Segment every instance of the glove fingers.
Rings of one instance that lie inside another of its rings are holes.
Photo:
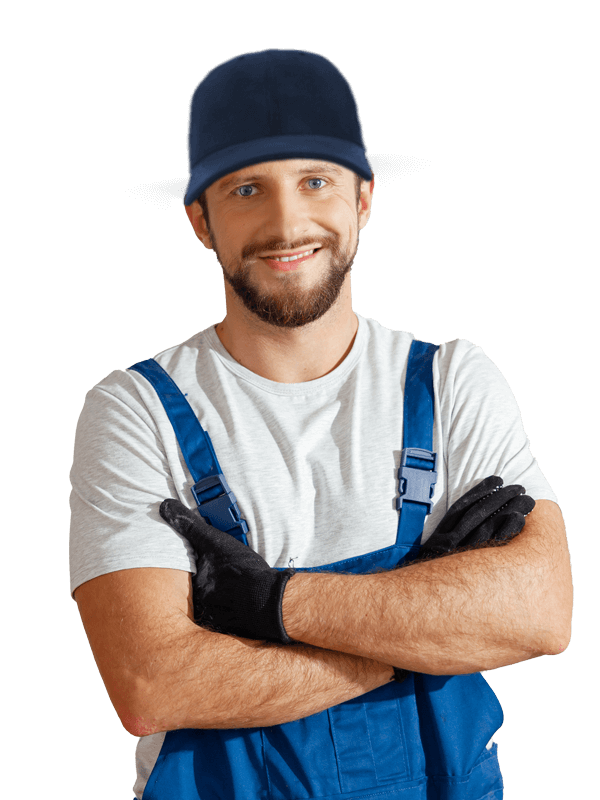
[[[521,532],[525,524],[525,518],[522,514],[515,512],[507,514],[502,514],[503,523],[495,533],[494,538],[495,541],[508,541]]]
[[[207,552],[214,552],[218,549],[229,551],[235,544],[245,549],[250,549],[241,543],[236,541],[230,534],[225,533],[210,525],[197,513],[191,510],[178,500],[170,498],[162,502],[159,511],[162,518],[176,531],[187,539],[197,554],[203,554]]]
[[[497,541],[507,541],[520,533],[524,526],[526,521],[525,517],[532,511],[536,504],[534,499],[527,495],[512,499],[496,516],[491,518],[495,523],[495,527],[493,538]]]
[[[501,477],[497,476],[489,476],[470,490],[451,505],[436,529],[436,532],[446,533],[454,529],[463,515],[477,503],[491,493],[503,486],[503,481]]]
[[[525,518],[535,506],[535,501],[527,495],[520,495],[511,499],[497,510],[484,519],[473,531],[463,538],[463,545],[469,545],[495,539],[505,538],[505,534],[500,535],[501,531],[508,531],[507,524],[515,526],[513,533],[515,534],[521,531],[525,523]]]
[[[458,523],[455,530],[459,534],[461,538],[469,534],[485,520],[489,518],[510,501],[517,496],[524,494],[525,488],[519,485],[510,485],[501,488],[482,499],[466,512]]]
[[[501,513],[517,512],[525,516],[526,516],[532,511],[536,504],[534,499],[525,494],[514,498],[509,501],[504,509],[502,509]]]
[[[164,500],[161,504],[159,511],[160,515],[172,528],[185,537],[189,539],[191,531],[194,529],[199,521],[199,517],[196,515],[182,503],[176,499],[169,498]]]
[[[196,553],[198,570],[202,571],[204,566],[209,572],[226,568],[237,572],[255,567],[262,569],[267,565],[266,561],[253,549],[230,534],[212,526],[203,519],[201,515],[189,509],[176,499],[166,499],[160,506],[161,517],[188,541]]]
[[[525,524],[525,517],[535,508],[535,501],[529,495],[522,495],[512,499],[496,513],[487,518],[469,534],[462,539],[461,546],[471,546],[492,540],[501,541],[507,540],[520,533]]]
[[[490,519],[486,520],[460,542],[460,547],[471,547],[493,541],[499,540],[504,540],[518,534],[523,528],[525,523],[525,519],[523,515],[516,512],[512,512],[507,515],[503,512]]]

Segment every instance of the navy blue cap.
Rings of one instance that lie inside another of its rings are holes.
[[[238,56],[218,66],[207,75],[194,92],[191,107],[189,135],[190,178],[184,201],[189,206],[209,186],[221,177],[250,165],[273,160],[311,158],[335,162],[359,174],[365,180],[370,180],[372,171],[367,160],[355,101],[349,84],[336,67],[325,57],[307,51],[270,49]]]

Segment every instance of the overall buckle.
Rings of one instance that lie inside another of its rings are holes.
[[[198,507],[199,512],[208,523],[224,532],[228,532],[235,528],[239,528],[243,534],[248,533],[248,525],[241,515],[235,494],[231,490],[223,474],[218,474],[199,480],[191,489],[193,495]],[[211,496],[203,501],[201,495],[209,490]],[[221,492],[215,497],[215,489]]]
[[[403,501],[416,502],[427,505],[427,515],[431,513],[433,503],[432,499],[434,492],[434,488],[437,481],[437,453],[428,450],[417,448],[403,448],[401,455],[401,463],[398,471],[399,481],[399,496],[396,500],[396,509],[401,510]],[[408,466],[406,461],[409,457],[427,461],[431,463],[431,468]]]

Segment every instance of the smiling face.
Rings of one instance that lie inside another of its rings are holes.
[[[361,198],[357,199],[355,173],[333,162],[308,159],[294,159],[266,162],[250,166],[217,180],[206,190],[206,204],[210,211],[207,221],[197,200],[186,209],[197,235],[209,249],[214,249],[228,285],[247,310],[268,324],[289,328],[300,327],[321,318],[338,299],[351,268],[357,251],[359,230],[366,224],[370,213],[371,196],[368,183],[361,182]]]

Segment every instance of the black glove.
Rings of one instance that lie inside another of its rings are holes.
[[[402,563],[402,567],[445,555],[462,549],[472,548],[491,543],[505,543],[519,533],[525,525],[525,517],[535,507],[535,501],[525,493],[525,488],[519,485],[510,485],[503,488],[503,480],[497,476],[490,476],[473,488],[454,503],[448,510],[433,533],[419,550],[419,558],[415,561]],[[394,667],[394,680],[398,682],[404,681],[410,672]]]
[[[504,487],[502,477],[490,476],[477,485],[455,502],[448,510],[432,534],[421,548],[419,554],[420,559],[442,556],[462,548],[471,548],[491,542],[499,543],[508,541],[520,532],[525,524],[525,516],[531,512],[535,506],[535,501],[525,493],[525,488],[519,485],[511,485]]]
[[[231,534],[223,532],[207,523],[197,512],[190,510],[177,500],[168,498],[160,505],[160,516],[175,530],[187,539],[196,553],[196,575],[192,578],[195,621],[200,625],[214,631],[249,638],[289,644],[294,641],[286,634],[282,618],[282,600],[287,580],[296,573],[294,569],[277,570],[269,567],[266,561],[248,546],[235,539]]]

